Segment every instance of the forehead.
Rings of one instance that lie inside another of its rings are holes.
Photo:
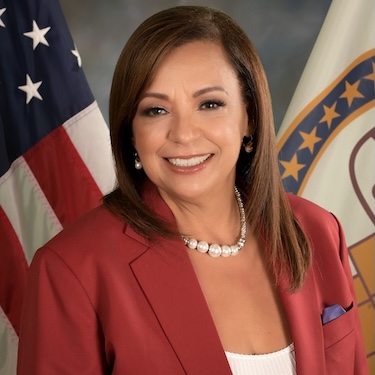
[[[231,83],[238,85],[237,73],[230,62],[223,47],[217,43],[200,41],[194,41],[172,49],[161,61],[158,67],[154,73],[149,88],[157,86],[165,86],[168,84],[181,82],[195,84],[199,81],[203,83],[225,82],[235,81]]]

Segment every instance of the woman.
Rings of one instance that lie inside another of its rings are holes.
[[[146,20],[134,33],[124,48],[115,70],[110,101],[110,128],[118,180],[118,187],[104,199],[104,205],[84,216],[37,252],[32,264],[20,335],[19,374],[294,374],[367,374],[366,363],[346,250],[340,226],[332,215],[301,198],[285,195],[281,186],[276,157],[270,98],[264,72],[252,44],[234,21],[218,10],[187,6],[163,11]],[[333,308],[335,315],[326,314]]]

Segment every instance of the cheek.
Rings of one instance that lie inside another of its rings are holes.
[[[223,131],[216,136],[215,139],[211,139],[212,142],[216,144],[216,146],[220,149],[220,153],[225,159],[229,164],[235,163],[239,157],[240,151],[242,144],[242,139],[241,135],[239,131],[232,128],[227,131]]]
[[[241,144],[247,127],[247,125],[238,123],[237,127],[236,124],[232,122],[228,122],[227,125],[217,130],[216,136],[221,139],[222,142],[227,144],[230,145],[235,148],[240,147]]]
[[[156,154],[163,143],[163,137],[161,133],[155,129],[147,128],[137,129],[137,127],[134,127],[133,134],[133,143],[134,147],[137,151],[142,160],[148,159]]]
[[[136,149],[138,153],[141,153],[143,149],[147,149],[149,147],[147,146],[150,141],[150,137],[148,136],[149,132],[146,132],[143,127],[138,124],[135,121],[133,124],[133,138],[132,136],[134,148]]]

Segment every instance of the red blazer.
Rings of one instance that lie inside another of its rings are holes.
[[[230,375],[231,371],[198,281],[182,241],[161,239],[157,244],[150,243],[102,207],[91,212],[62,232],[36,253],[30,269],[19,343],[18,375],[89,374],[144,375],[153,374]],[[344,239],[340,226],[331,214],[311,203],[295,196],[290,196],[290,202],[293,210],[312,241],[314,249],[314,261],[303,288],[297,293],[291,294],[280,288],[280,293],[290,326],[295,347],[297,375],[368,374],[367,366]],[[346,308],[355,303],[347,313],[322,326],[321,315],[324,307],[337,303]],[[146,199],[158,213],[170,220],[174,217],[153,187],[146,195]]]

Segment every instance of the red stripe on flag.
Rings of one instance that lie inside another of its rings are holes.
[[[32,171],[51,206],[63,227],[73,221],[78,217],[89,210],[99,205],[102,194],[94,179],[75,148],[63,126],[60,126],[39,142],[34,147],[24,154],[25,159]]]
[[[18,336],[19,333],[19,326],[22,303],[25,291],[26,279],[26,274],[28,267],[26,259],[20,243],[14,230],[3,209],[0,206],[0,305],[7,316]]]

